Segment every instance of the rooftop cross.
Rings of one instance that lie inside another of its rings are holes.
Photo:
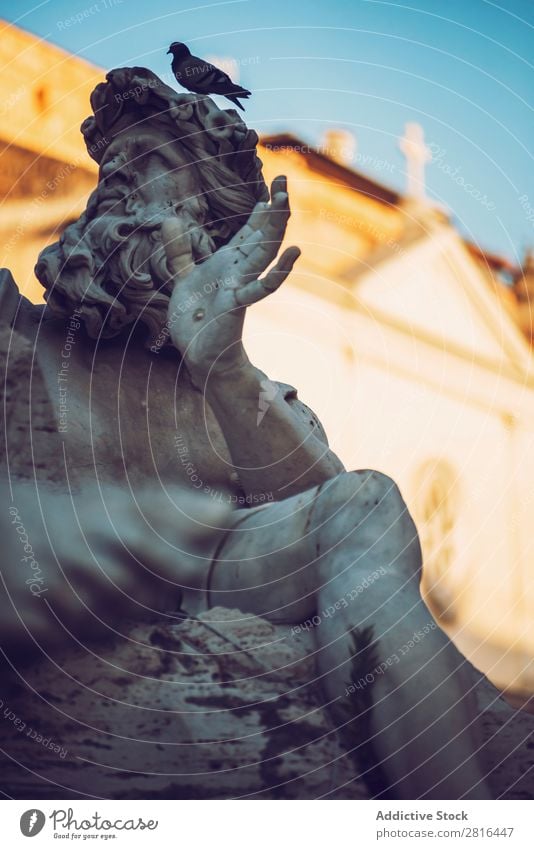
[[[426,163],[432,160],[431,152],[424,142],[424,132],[422,126],[417,123],[406,123],[404,136],[399,139],[399,148],[406,158],[407,194],[411,197],[425,199],[425,176],[424,172]]]

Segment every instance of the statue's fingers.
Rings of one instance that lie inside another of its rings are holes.
[[[260,202],[256,204],[249,217],[246,224],[242,227],[226,245],[227,248],[241,245],[249,239],[252,234],[262,229],[268,218],[269,208],[269,204],[265,202]]]
[[[269,219],[273,224],[283,222],[283,229],[284,229],[291,214],[288,191],[287,190],[287,178],[284,176],[277,176],[272,184],[271,191],[271,208],[276,210],[276,214]]]
[[[231,283],[230,288],[236,288],[241,286],[250,280],[257,278],[259,274],[265,267],[267,263],[262,264],[260,271],[253,272],[258,262],[253,259],[257,256],[258,247],[260,247],[264,239],[263,231],[259,230],[249,235],[247,239],[241,243],[233,246],[230,254],[231,260],[229,267]]]
[[[274,198],[272,204],[266,211],[264,219],[264,229],[256,232],[240,245],[235,245],[234,249],[239,250],[241,246],[246,257],[240,265],[240,286],[258,278],[261,273],[273,262],[277,255],[284,237],[289,216],[288,197],[286,193],[278,192]],[[257,238],[259,233],[262,239]]]
[[[271,188],[271,204],[264,202],[258,202],[253,209],[246,224],[241,228],[228,243],[226,247],[229,248],[240,245],[247,241],[253,233],[259,230],[268,234],[269,240],[279,238],[281,242],[290,213],[287,191],[287,180],[285,176],[278,176],[273,181]]]
[[[266,241],[270,242],[279,247],[285,235],[288,221],[290,216],[289,199],[286,192],[278,192],[274,195],[272,203],[267,211],[266,220],[262,229],[264,233]],[[274,253],[270,261],[275,257],[278,248],[274,248]]]
[[[281,285],[292,270],[296,261],[301,254],[300,248],[296,246],[292,246],[284,250],[276,265],[267,274],[263,279],[263,285],[267,288],[271,288],[276,289]]]
[[[258,278],[275,259],[278,254],[282,240],[283,234],[275,234],[274,239],[271,231],[271,239],[265,233],[260,232],[261,237],[254,245],[254,240],[250,239],[245,249],[248,254],[239,267],[239,285],[243,285]]]
[[[179,217],[172,217],[164,219],[161,229],[161,238],[165,250],[168,268],[173,277],[182,277],[188,274],[191,270],[194,263],[190,236]]]
[[[272,180],[271,189],[271,199],[275,199],[274,198],[276,194],[281,192],[287,194],[287,177],[284,175],[279,175]]]
[[[257,302],[271,294],[279,288],[288,276],[301,252],[298,247],[293,246],[285,250],[278,262],[263,278],[254,280],[248,283],[241,288],[235,291],[235,296],[236,302],[240,305],[246,306]]]

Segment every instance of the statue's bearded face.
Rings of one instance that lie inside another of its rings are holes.
[[[45,297],[51,309],[67,316],[78,307],[90,336],[114,336],[125,327],[139,321],[148,327],[147,347],[159,335],[166,318],[172,286],[160,233],[163,221],[170,216],[180,216],[190,237],[194,262],[201,262],[242,227],[256,202],[269,197],[256,153],[257,134],[246,128],[237,112],[220,110],[209,98],[180,94],[167,87],[151,72],[138,67],[112,70],[92,94],[94,113],[81,127],[90,153],[100,164],[99,182],[79,220],[66,228],[59,242],[41,252],[35,273],[46,289]]]
[[[135,222],[141,231],[131,235],[141,238],[143,233],[151,235],[153,245],[165,217],[181,216],[186,230],[190,232],[195,260],[202,260],[215,249],[214,241],[208,234],[206,226],[210,216],[208,201],[199,176],[197,163],[192,162],[185,149],[177,145],[171,135],[162,131],[149,133],[129,134],[115,138],[110,145],[102,162],[100,182],[105,185],[104,197],[100,205],[102,213],[114,217],[123,216],[126,221]],[[109,207],[109,195],[117,197],[118,201]],[[158,279],[156,283],[165,281]]]
[[[157,133],[118,136],[110,144],[102,161],[98,187],[91,198],[85,216],[66,230],[60,243],[66,260],[55,268],[57,286],[51,289],[48,300],[55,299],[56,304],[65,290],[81,304],[89,335],[114,336],[124,327],[138,321],[146,325],[150,332],[147,344],[159,335],[167,319],[167,310],[172,286],[160,233],[164,218],[180,216],[184,228],[190,235],[193,258],[200,263],[216,249],[216,241],[210,233],[210,211],[207,194],[203,192],[197,166],[171,136],[161,131]],[[70,276],[69,258],[75,258]],[[46,259],[46,249],[40,257]]]
[[[152,134],[118,137],[111,143],[101,164],[101,181],[105,180],[107,188],[121,196],[124,185],[129,189],[125,212],[129,215],[135,215],[146,221],[159,221],[166,216],[181,213],[185,210],[201,225],[205,220],[208,209],[207,204],[201,193],[196,166],[187,159],[184,151],[173,145],[174,138],[161,132]]]

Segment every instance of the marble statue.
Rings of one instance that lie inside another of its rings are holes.
[[[113,69],[92,94],[93,115],[81,125],[89,153],[100,165],[99,180],[85,211],[38,259],[35,272],[45,289],[46,307],[34,306],[18,296],[11,280],[4,274],[1,309],[6,335],[8,411],[20,409],[23,382],[31,376],[30,428],[11,426],[4,475],[3,539],[6,552],[0,629],[6,671],[18,700],[27,663],[54,662],[74,642],[101,659],[110,635],[134,641],[135,628],[124,637],[121,622],[171,617],[208,622],[213,609],[239,610],[243,623],[258,617],[289,643],[306,632],[309,682],[356,769],[357,757],[370,794],[401,798],[477,799],[498,796],[483,755],[488,745],[477,688],[500,705],[508,724],[516,717],[438,628],[420,596],[421,554],[417,531],[396,484],[385,475],[372,470],[346,471],[329,447],[322,425],[289,385],[274,383],[249,360],[241,338],[247,308],[277,292],[299,257],[298,247],[280,251],[290,212],[286,179],[279,176],[268,191],[256,152],[257,138],[234,109],[220,110],[210,98],[176,93],[146,68]],[[54,416],[31,419],[40,393],[48,399]]]

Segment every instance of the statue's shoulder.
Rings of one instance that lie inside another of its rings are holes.
[[[15,327],[26,336],[30,326],[41,313],[41,308],[33,304],[24,296],[20,292],[10,270],[6,268],[0,268],[0,325],[3,327]]]
[[[276,381],[277,384],[282,392],[287,403],[291,406],[294,411],[315,433],[318,438],[328,446],[328,439],[322,423],[312,409],[305,404],[298,396],[298,392],[296,388],[289,384]]]
[[[3,268],[0,271],[0,323],[12,325],[16,317],[20,302],[21,295],[18,288],[9,269]]]

